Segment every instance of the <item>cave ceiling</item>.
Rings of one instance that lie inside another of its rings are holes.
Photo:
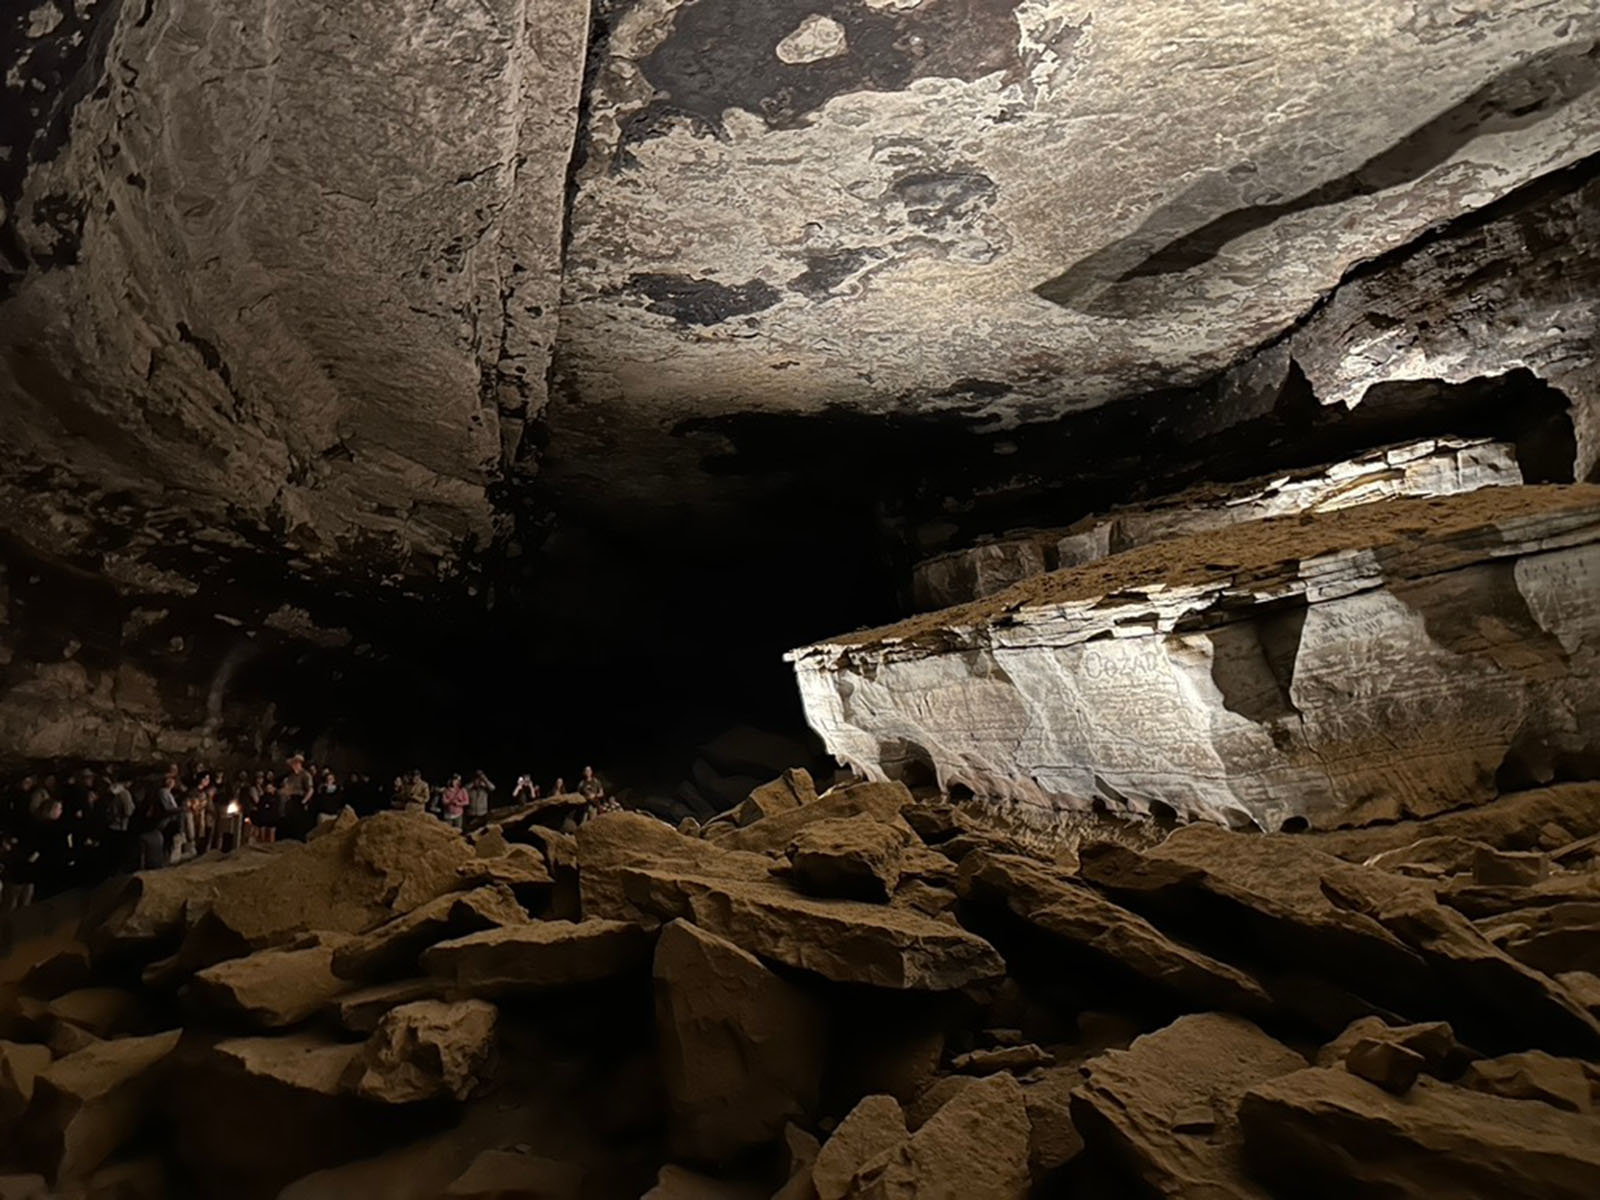
[[[806,0],[597,0],[440,0],[432,4],[237,5],[213,0],[40,0],[3,17],[0,172],[0,496],[6,532],[138,588],[184,590],[209,568],[222,586],[327,579],[349,596],[467,573],[489,553],[524,554],[556,508],[591,526],[704,528],[762,484],[729,472],[721,421],[748,417],[938,421],[988,434],[1211,379],[1307,319],[1351,271],[1600,151],[1600,16],[1591,0],[1306,4],[1296,0]]]

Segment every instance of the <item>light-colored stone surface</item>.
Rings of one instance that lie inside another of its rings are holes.
[[[440,943],[422,953],[422,966],[431,976],[445,981],[460,993],[482,996],[535,992],[609,978],[645,966],[651,942],[642,927],[626,922],[591,919],[580,922],[546,921],[494,929]]]
[[[364,1048],[359,1064],[351,1068],[345,1084],[362,1099],[392,1104],[404,1104],[436,1099],[464,1100],[478,1087],[495,1056],[498,1012],[495,1006],[479,999],[452,1002],[424,1000],[395,1007],[382,1018]]]
[[[1379,450],[1321,469],[1292,472],[1230,486],[1191,489],[1147,505],[1117,510],[1104,516],[1087,518],[1065,529],[1034,531],[951,552],[918,564],[913,572],[913,595],[918,608],[931,611],[995,594],[1025,578],[1090,562],[1155,541],[1271,517],[1308,512],[1324,512],[1395,497],[1451,495],[1484,487],[1516,485],[1524,481],[1512,445],[1482,439],[1436,438]]]
[[[808,719],[836,756],[876,780],[930,765],[942,786],[964,785],[1047,831],[1058,808],[1152,811],[1275,830],[1292,817],[1319,828],[1433,813],[1494,795],[1496,773],[1507,759],[1592,751],[1600,734],[1600,703],[1590,683],[1600,663],[1600,489],[1497,488],[1440,499],[1387,501],[1304,518],[1284,518],[1181,538],[1029,581],[986,600],[808,647],[792,654]]]
[[[243,1020],[249,1028],[273,1029],[292,1025],[311,1017],[335,997],[353,986],[332,972],[333,945],[320,945],[301,949],[267,950],[215,965],[196,973],[189,985],[193,999],[205,1012],[234,1020]]]

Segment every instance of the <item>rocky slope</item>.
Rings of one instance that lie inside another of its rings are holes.
[[[1594,956],[1600,796],[1591,784],[1514,794],[1472,811],[1348,834],[1258,836],[1198,824],[1168,836],[1106,822],[1072,849],[1037,858],[962,807],[915,799],[901,784],[859,783],[818,795],[793,771],[735,814],[680,832],[633,812],[596,817],[570,837],[549,826],[571,810],[564,798],[509,813],[468,840],[421,813],[339,818],[307,843],[252,849],[113,883],[86,911],[13,917],[0,997],[0,1150],[11,1195],[529,1197],[545,1200],[855,1200],[913,1195],[988,1200],[1034,1197],[1346,1195],[1588,1197],[1600,1172],[1600,960]]]
[[[797,650],[792,656],[810,722],[836,756],[872,778],[920,778],[998,802],[1046,837],[1062,810],[1102,807],[1276,830],[1288,822],[1320,828],[1430,814],[1494,795],[1498,780],[1593,772],[1600,728],[1593,687],[1600,644],[1600,488],[1502,487],[1430,500],[1395,500],[1188,535],[1033,579],[980,601]]]

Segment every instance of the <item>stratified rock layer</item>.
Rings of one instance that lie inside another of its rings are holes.
[[[1158,811],[1272,830],[1294,817],[1319,828],[1427,814],[1489,797],[1503,768],[1547,778],[1554,766],[1583,760],[1600,746],[1600,703],[1592,683],[1600,662],[1600,489],[1580,486],[1489,490],[1432,500],[1399,500],[1192,535],[1022,583],[989,599],[802,649],[792,654],[808,718],[835,755],[875,779],[932,768],[940,783],[1008,804],[1022,820],[1048,832],[1054,810],[1103,803],[1115,811]]]

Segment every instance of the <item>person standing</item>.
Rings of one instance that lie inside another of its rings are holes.
[[[469,813],[475,824],[481,822],[487,818],[489,811],[492,794],[496,790],[493,782],[488,779],[484,771],[480,769],[475,772],[467,790],[469,798]]]
[[[463,814],[471,803],[469,792],[462,784],[461,775],[452,775],[441,799],[442,816],[446,823],[459,830],[463,825]]]
[[[605,796],[605,788],[603,782],[596,774],[592,766],[586,765],[583,769],[582,775],[578,788],[578,794],[584,797],[592,806]]]
[[[409,811],[426,811],[431,797],[431,788],[422,775],[420,768],[413,768],[407,779],[404,792],[405,800],[405,808]]]

